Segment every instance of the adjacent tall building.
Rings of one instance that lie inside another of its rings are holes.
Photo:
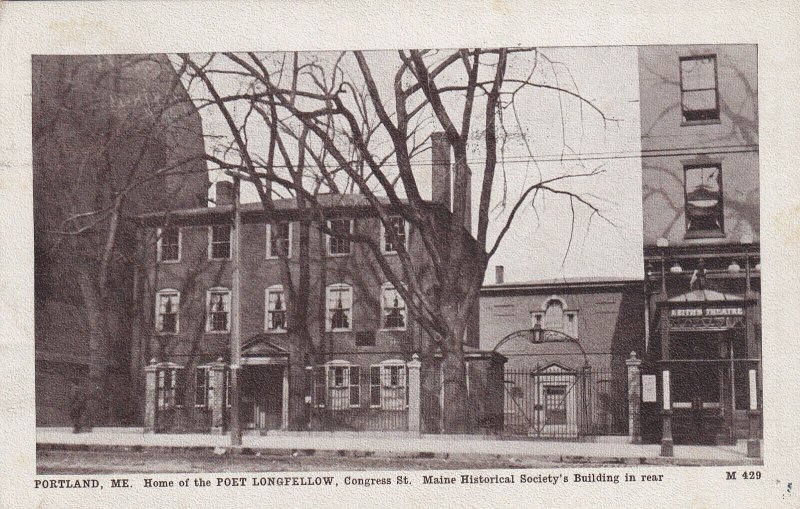
[[[644,46],[638,49],[640,87],[644,254],[647,291],[646,369],[643,381],[643,431],[646,439],[661,440],[664,454],[671,454],[672,443],[729,443],[738,438],[758,437],[761,402],[761,353],[757,53],[755,45]]]
[[[69,425],[68,394],[71,382],[83,384],[95,399],[94,423],[134,423],[137,419],[136,405],[131,403],[131,357],[130,329],[133,292],[133,269],[137,255],[136,230],[131,217],[146,211],[193,206],[206,197],[208,182],[203,159],[204,145],[200,118],[166,55],[107,55],[99,56],[34,56],[32,60],[33,180],[35,260],[36,425]],[[88,377],[95,379],[89,388]]]

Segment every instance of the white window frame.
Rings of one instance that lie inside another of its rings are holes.
[[[160,335],[174,335],[180,333],[180,293],[177,289],[166,288],[168,289],[163,289],[156,292],[155,305],[155,322],[154,322],[156,333]],[[160,305],[162,296],[171,296],[173,295],[177,297],[177,302],[175,312],[175,332],[163,331],[163,321],[161,320]]]
[[[535,327],[538,321],[541,328],[546,329],[545,324],[545,316],[550,303],[555,301],[561,304],[562,310],[562,326],[560,331],[578,340],[578,330],[579,310],[567,307],[564,299],[555,295],[553,295],[544,300],[541,306],[541,311],[535,311],[531,312],[531,326]],[[571,315],[573,317],[572,321],[568,320]]]
[[[386,228],[384,222],[379,220],[380,226],[380,234],[381,252],[388,255],[397,254],[398,250],[387,250],[386,245]],[[391,221],[395,219],[399,219],[403,222],[404,234],[404,247],[406,251],[408,250],[409,240],[409,232],[408,223],[401,215],[392,215],[387,218]]]
[[[679,82],[681,94],[681,110],[683,123],[688,125],[700,123],[718,123],[720,120],[720,101],[719,94],[720,92],[718,70],[718,62],[716,54],[703,54],[701,55],[692,55],[679,58]],[[687,84],[684,81],[684,65],[690,62],[701,62],[704,60],[711,60],[710,64],[713,68],[713,74],[714,84],[713,88],[708,86],[700,88],[686,88]],[[714,90],[715,108],[697,109],[689,110],[685,109],[685,95],[688,94],[696,93]],[[687,114],[698,114],[698,111],[701,117],[705,114],[706,118],[687,118]]]
[[[326,315],[325,319],[327,332],[348,332],[353,330],[354,310],[354,294],[352,285],[342,283],[329,284],[326,288],[325,301],[325,309]],[[334,290],[342,290],[344,289],[348,289],[350,294],[349,313],[349,320],[347,328],[333,328],[332,323],[332,312],[333,308],[330,307],[331,295]]]
[[[381,285],[380,296],[380,316],[381,330],[388,331],[406,331],[408,324],[408,316],[407,307],[402,296],[397,291],[397,296],[402,302],[402,307],[395,309],[402,309],[403,323],[403,327],[387,327],[385,321],[386,321],[385,312],[388,308],[384,306],[385,295],[388,289],[396,291],[394,286],[390,281]]]
[[[234,247],[232,242],[233,236],[232,226],[228,224],[220,224],[218,225],[212,225],[208,227],[208,260],[230,260],[232,256],[232,252]],[[218,258],[213,256],[213,245],[216,243],[218,244],[223,242],[214,242],[214,226],[219,227],[227,227],[229,230],[229,239],[227,242],[229,246],[229,252],[227,257],[223,258]]]
[[[212,407],[214,395],[213,378],[213,373],[210,365],[202,365],[195,368],[195,381],[194,404],[195,408],[199,408],[206,409]],[[199,379],[198,375],[202,372],[203,374],[203,401],[199,403],[197,398],[198,392],[198,386]]]
[[[230,289],[222,287],[216,287],[207,290],[206,295],[206,333],[213,334],[226,334],[230,332],[231,322],[231,318],[232,297]],[[212,330],[212,323],[211,300],[212,295],[217,293],[227,293],[228,297],[228,307],[227,311],[228,317],[226,323],[226,330]]]
[[[272,241],[272,223],[267,223],[266,228],[266,259],[278,259],[280,256],[271,252]],[[292,254],[293,232],[292,221],[275,221],[276,225],[284,223],[288,225],[288,244],[286,258],[291,260]]]
[[[340,257],[351,256],[353,248],[352,242],[348,239],[342,239],[328,234],[326,243],[327,247],[327,255],[330,257]],[[339,240],[346,241],[349,247],[347,253],[331,253],[331,242],[334,238],[338,241]],[[333,231],[332,224],[333,221],[349,221],[349,232],[352,236],[354,228],[354,220],[351,218],[335,218],[327,221],[327,226],[329,230]]]
[[[340,360],[334,360],[325,363],[326,385],[326,406],[332,410],[344,410],[361,407],[361,388],[360,365],[353,364],[348,361]],[[335,379],[335,370],[342,369],[342,385],[334,385]],[[332,398],[332,390],[338,390],[345,391],[348,396]],[[356,371],[358,384],[353,385],[351,376]],[[357,396],[354,402],[352,387],[357,387]],[[347,400],[347,405],[338,406],[335,403]]]
[[[286,296],[282,285],[273,285],[265,289],[265,312],[264,331],[270,333],[287,333],[288,317],[288,313],[286,305]],[[271,314],[275,311],[270,309],[270,294],[279,292],[282,296],[284,319],[284,327],[279,329],[274,329],[270,327],[271,321]]]
[[[370,407],[385,410],[405,410],[408,406],[408,375],[407,364],[403,361],[399,359],[390,359],[370,366]],[[372,400],[372,390],[375,386],[372,374],[375,369],[380,369],[380,404],[374,404]],[[397,407],[388,405],[389,397],[388,390],[402,389],[401,404]],[[392,369],[396,369],[398,373],[398,384],[391,384]]]
[[[178,252],[177,259],[171,260],[164,260],[163,257],[162,245],[164,229],[165,230],[169,228],[157,228],[157,259],[158,263],[180,263],[182,255],[182,230],[179,226],[175,226],[171,228],[177,229],[178,235]]]

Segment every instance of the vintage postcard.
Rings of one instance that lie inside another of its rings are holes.
[[[4,326],[5,426],[14,483],[1,494],[10,506],[215,506],[268,500],[280,506],[452,504],[458,506],[626,506],[645,499],[666,507],[797,506],[793,377],[799,354],[790,329],[798,272],[790,262],[797,249],[797,180],[789,169],[796,122],[790,69],[797,65],[797,8],[719,3],[675,13],[655,4],[636,15],[614,7],[553,6],[552,17],[520,2],[332,8],[324,4],[222,3],[84,4],[79,3],[0,5],[0,36],[4,40],[2,165],[6,236],[1,270],[9,320]]]

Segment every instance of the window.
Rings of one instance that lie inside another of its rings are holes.
[[[336,236],[328,236],[328,254],[332,256],[341,256],[350,254],[351,250],[351,244],[349,239]],[[335,234],[352,234],[353,221],[349,219],[336,219],[328,222],[329,229]]]
[[[286,305],[283,288],[279,284],[266,289],[266,330],[269,332],[285,332],[287,325]]]
[[[340,410],[360,406],[360,366],[351,365],[345,361],[330,361],[327,365],[328,405],[332,410]]]
[[[717,81],[716,56],[712,55],[685,57],[680,59],[681,105],[682,105],[683,119],[686,122],[713,120],[719,120],[719,107]]]
[[[544,388],[544,395],[545,425],[567,425],[566,399],[566,387],[562,385],[546,385]]]
[[[326,323],[328,331],[347,331],[352,330],[352,289],[349,285],[343,284],[335,284],[327,287],[326,294],[326,312],[327,318]]]
[[[533,325],[552,332],[545,332],[545,340],[551,336],[555,338],[561,333],[574,338],[578,337],[578,312],[574,310],[567,310],[563,301],[557,297],[551,297],[545,303],[543,311],[532,313],[532,319]]]
[[[200,408],[208,408],[212,405],[213,397],[212,371],[210,366],[200,366],[195,369],[195,407]]]
[[[166,289],[157,292],[156,301],[156,331],[163,334],[176,334],[179,330],[179,322],[178,317],[179,309],[180,295],[177,290]]]
[[[158,229],[157,234],[158,238],[157,243],[157,256],[159,262],[176,262],[180,261],[180,257],[181,233],[179,228],[175,227],[167,227],[169,228]]]
[[[704,234],[715,233],[720,235],[724,233],[722,194],[721,165],[693,165],[685,167],[685,204],[687,236],[703,236]]]
[[[387,283],[382,286],[382,311],[381,316],[383,329],[388,329],[405,330],[406,326],[406,308],[403,300],[399,293],[391,283]]]
[[[230,328],[230,313],[231,295],[229,290],[222,288],[218,288],[207,291],[207,317],[206,332],[229,332]]]
[[[229,259],[231,252],[231,229],[230,225],[218,225],[216,226],[211,226],[209,233],[209,255],[211,259]]]
[[[182,367],[174,366],[160,368],[157,372],[157,392],[158,408],[178,407],[182,406],[183,398],[183,389],[184,385],[181,379]]]
[[[403,245],[404,248],[407,247],[406,224],[404,219],[399,216],[393,216],[389,217],[390,228],[394,233],[396,242]],[[390,232],[382,222],[381,225],[383,234],[382,237],[382,251],[385,253],[395,253],[398,251],[397,246],[393,240]]]
[[[370,367],[370,407],[379,407],[385,410],[401,410],[405,409],[407,404],[406,377],[407,368],[404,362],[400,360],[390,360],[382,362],[380,365],[374,365]]]
[[[290,222],[277,222],[273,224],[267,224],[267,258],[277,258],[281,256],[291,258],[291,236],[292,230]]]

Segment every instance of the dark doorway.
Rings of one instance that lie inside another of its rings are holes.
[[[247,365],[242,370],[242,390],[241,421],[244,429],[257,429],[264,430],[281,428],[282,412],[283,378],[283,366],[261,365]]]

